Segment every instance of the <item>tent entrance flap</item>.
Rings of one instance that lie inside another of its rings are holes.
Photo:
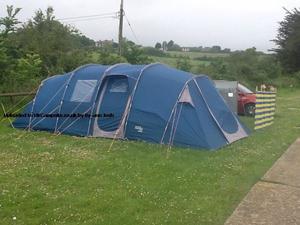
[[[107,76],[103,81],[102,86],[100,90],[99,101],[96,112],[98,116],[95,121],[94,126],[94,132],[93,136],[112,137],[123,138],[123,117],[126,113],[128,105],[129,95],[129,88],[128,77],[120,75]]]

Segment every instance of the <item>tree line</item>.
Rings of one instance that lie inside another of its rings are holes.
[[[154,46],[155,49],[158,49],[164,51],[181,51],[196,52],[215,53],[230,53],[231,51],[231,49],[230,48],[226,48],[222,49],[222,47],[218,45],[215,45],[211,47],[205,47],[201,46],[197,47],[185,47],[181,46],[172,40],[169,41],[157,42],[156,43]]]
[[[11,6],[7,6],[7,15],[0,19],[0,92],[7,92],[31,90],[35,87],[46,77],[71,71],[81,65],[89,63],[112,64],[123,62],[128,62],[132,64],[145,64],[153,62],[152,56],[171,57],[167,53],[159,49],[166,49],[170,51],[181,51],[182,47],[172,40],[161,43],[157,42],[154,47],[148,47],[138,46],[133,42],[124,38],[122,42],[122,56],[117,55],[118,43],[107,41],[98,43],[82,34],[76,27],[64,24],[55,18],[53,7],[48,7],[45,11],[37,10],[31,19],[22,23],[16,18],[21,9]],[[231,52],[230,49],[223,49],[217,45],[209,48],[201,47],[191,47],[188,51],[229,52],[229,57],[220,57],[208,58],[204,56],[194,60],[208,61],[191,72],[198,74],[207,74],[215,79],[224,79],[245,81],[247,83],[271,82],[280,85],[286,81],[297,83],[300,79],[300,13],[297,8],[290,11],[285,9],[286,13],[284,20],[280,22],[277,36],[273,40],[277,47],[272,50],[272,54],[264,54],[253,48],[242,51]],[[186,71],[191,71],[191,59],[187,57],[178,57],[176,61],[176,67]]]
[[[253,86],[263,83],[267,83],[279,86],[300,86],[300,11],[296,8],[292,10],[284,9],[286,14],[283,20],[279,24],[277,36],[272,41],[276,44],[276,48],[270,50],[271,54],[264,54],[260,52],[257,52],[255,48],[251,48],[244,51],[238,51],[231,53],[229,57],[223,58],[217,58],[208,65],[201,66],[198,68],[198,72],[206,73],[211,75],[216,79],[225,79],[243,81]]]
[[[23,90],[30,90],[38,85],[42,79],[52,75],[65,73],[74,69],[81,65],[89,63],[110,64],[121,62],[128,62],[134,64],[140,64],[152,62],[150,58],[145,55],[141,47],[130,41],[124,39],[122,44],[123,52],[122,57],[117,54],[118,45],[111,49],[104,47],[97,47],[95,41],[82,34],[79,30],[72,26],[63,24],[55,18],[53,7],[48,7],[45,11],[37,10],[32,18],[22,24],[17,18],[18,14],[22,9],[11,6],[7,6],[7,16],[0,18],[0,92]]]

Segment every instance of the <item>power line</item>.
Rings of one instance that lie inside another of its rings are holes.
[[[100,14],[88,15],[83,16],[71,17],[63,18],[57,20],[63,21],[66,20],[78,19],[85,18],[97,17],[108,16],[113,16],[113,15],[117,16],[117,12],[112,12],[110,13],[104,13]]]
[[[89,21],[94,20],[109,19],[109,18],[113,19],[117,19],[117,17],[113,16],[102,16],[104,17],[89,18],[83,19],[79,19],[67,20],[61,21],[64,22],[70,23],[74,22]]]
[[[105,13],[90,15],[79,16],[73,17],[69,17],[57,19],[58,20],[62,22],[70,23],[77,22],[94,20],[109,19],[120,19],[120,25],[122,21],[122,23],[123,23],[121,18],[124,16],[129,27],[137,43],[140,44],[140,42],[136,34],[133,29],[129,20],[125,13],[124,9],[123,8],[123,0],[121,0],[121,6],[120,11],[116,12]],[[119,36],[123,37],[122,36],[122,32],[119,31]],[[119,37],[119,45],[120,43],[122,38],[121,38]],[[119,30],[121,27],[119,24]]]
[[[130,22],[129,21],[128,17],[127,17],[125,13],[125,17],[128,24],[132,33],[138,44],[140,44],[139,39],[138,40],[137,36],[134,31],[132,27]]]

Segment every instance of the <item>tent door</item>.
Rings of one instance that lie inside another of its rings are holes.
[[[100,92],[99,102],[97,108],[97,113],[100,116],[95,120],[94,127],[94,136],[109,137],[114,137],[123,138],[123,116],[127,109],[129,104],[129,90],[128,79],[126,76],[118,75],[113,75],[105,78],[102,84],[102,88]]]

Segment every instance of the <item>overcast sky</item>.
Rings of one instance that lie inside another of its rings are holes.
[[[171,39],[182,46],[207,46],[218,45],[236,50],[237,49],[244,49],[255,46],[259,50],[266,51],[274,46],[270,40],[275,38],[278,27],[278,22],[282,20],[284,16],[284,11],[282,7],[289,9],[300,6],[300,0],[190,0],[124,0],[124,9],[140,44],[152,46],[158,41],[169,40]],[[105,13],[116,12],[119,10],[120,0],[11,0],[0,0],[0,16],[5,16],[6,5],[12,5],[23,8],[18,16],[21,21],[25,21],[33,16],[34,11],[40,8],[44,10],[49,6],[53,6],[55,11],[56,18],[61,18],[91,15]],[[108,18],[104,19],[76,22],[73,23],[83,34],[95,40],[113,39],[117,41],[118,23],[117,19]],[[136,42],[137,42],[125,19],[124,24],[124,36]]]

